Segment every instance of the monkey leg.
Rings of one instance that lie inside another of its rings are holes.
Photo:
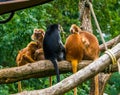
[[[49,77],[50,86],[52,86],[52,76]]]
[[[72,67],[73,73],[76,73],[77,71],[77,67],[78,61],[76,60],[72,60],[71,63],[72,63]],[[75,87],[74,90],[74,95],[77,95],[77,87]]]
[[[22,90],[21,81],[18,81],[18,92],[22,92]]]
[[[35,62],[32,58],[26,55],[23,55],[23,59],[27,61],[25,62],[31,63]]]

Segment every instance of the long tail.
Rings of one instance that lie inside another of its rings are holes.
[[[90,88],[90,94],[88,95],[99,95],[99,80],[98,73],[95,77],[94,75],[94,78],[91,79],[91,88],[90,86],[91,90]]]
[[[60,78],[59,69],[57,64],[57,60],[53,59],[51,59],[52,62],[54,66],[55,70],[57,77],[56,75],[57,81],[58,82],[60,82]]]
[[[72,60],[71,63],[72,63],[72,67],[73,73],[76,73],[77,71],[78,60]],[[77,87],[75,87],[74,90],[74,95],[77,95]]]
[[[18,92],[22,92],[22,90],[21,81],[18,81]]]
[[[95,75],[93,79],[92,77],[91,84],[91,88],[90,86],[91,90],[90,88],[90,94],[88,95],[100,95],[99,88],[99,74],[96,75],[96,77]],[[97,56],[94,60],[98,58]]]

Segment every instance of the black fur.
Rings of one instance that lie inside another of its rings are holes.
[[[57,24],[52,24],[54,25],[51,25],[48,27],[46,32],[45,35],[43,42],[43,47],[45,59],[51,60],[54,66],[56,74],[57,74],[57,82],[61,81],[60,80],[59,69],[58,68],[57,61],[59,61],[65,59],[65,49],[61,40],[59,27],[61,27]]]

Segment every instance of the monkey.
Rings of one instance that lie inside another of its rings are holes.
[[[45,59],[47,59],[51,61],[53,63],[55,70],[57,77],[56,75],[57,81],[58,82],[60,82],[59,67],[58,69],[57,61],[59,61],[64,60],[65,56],[65,49],[61,40],[60,31],[60,25],[58,24],[53,24],[49,26],[48,26],[46,31],[45,34],[43,41],[43,48]]]
[[[40,60],[44,60],[46,58],[44,58],[43,45],[43,40],[45,33],[46,32],[42,29],[34,29],[34,31],[31,37],[32,40],[37,42],[38,47],[34,54],[34,60],[39,61]]]
[[[83,59],[86,60],[94,60],[98,58],[99,56],[100,49],[99,48],[99,43],[96,37],[96,36],[91,33],[90,32],[81,30],[76,24],[72,24],[70,30],[71,33],[74,33],[74,31],[78,32],[82,39],[82,43],[84,44],[84,55]]]
[[[42,29],[34,29],[33,33],[31,37],[32,40],[37,42],[38,46],[38,48],[43,48],[43,40],[45,33],[46,32]]]
[[[41,49],[37,49],[34,54],[34,60],[37,61],[44,60],[45,59],[44,55],[43,48],[39,48]]]
[[[23,48],[25,49],[20,50],[16,58],[16,62],[18,66],[20,66],[24,65],[28,63],[32,63],[36,61],[32,58],[35,58],[33,56],[35,52],[35,51],[37,48],[37,43],[33,41],[32,41],[26,46],[28,47]],[[18,83],[18,92],[21,92],[22,91],[21,82],[20,80]]]
[[[65,44],[66,58],[67,61],[71,62],[73,74],[74,73],[78,72],[77,71],[77,67],[78,63],[82,60],[83,56],[83,48],[84,46],[82,42],[81,37],[78,32],[75,32],[71,34],[67,37]],[[74,95],[77,95],[77,88],[74,88]]]
[[[19,52],[16,58],[16,62],[18,66],[21,66],[26,64],[29,63],[35,62],[35,60],[33,58],[33,53],[34,55],[36,48],[37,50],[37,43],[32,41],[27,45],[27,47],[19,51]]]
[[[45,34],[43,29],[34,29],[33,33],[31,37],[32,40],[34,40],[30,42],[27,46],[27,47],[19,51],[19,52],[16,58],[16,62],[18,66],[20,66],[24,65],[28,63],[32,63],[36,61],[42,60],[46,59],[44,57],[43,47],[42,49],[43,45],[43,40],[44,34]],[[21,86],[21,82],[18,82],[18,91],[21,92],[22,91]]]
[[[80,61],[83,60],[96,60],[99,56],[100,49],[99,48],[99,43],[97,39],[93,34],[86,31],[81,30],[77,25],[73,24],[72,23],[70,30],[71,34],[72,33],[71,35],[75,34],[77,32],[79,34],[79,39],[80,37],[81,41],[79,41],[79,44],[76,44],[77,49],[75,47],[73,44],[77,41],[75,40],[78,39],[76,36],[76,38],[72,38],[72,36],[70,40],[70,38],[66,40],[65,49],[66,47],[66,60],[70,61],[72,62],[70,63],[75,64],[78,62],[74,63],[72,61],[75,61],[71,58],[74,57],[76,58],[81,55],[82,57],[80,60]],[[98,76],[97,74],[94,78],[95,82],[95,90],[94,94],[97,95],[99,95],[99,88],[98,84],[99,86],[98,80]],[[72,52],[70,51],[75,52],[76,52],[76,50],[79,48],[81,48],[81,54],[79,51],[76,55],[76,56],[72,53],[70,54],[69,52]],[[77,67],[74,66],[76,65],[72,65],[73,71],[73,73],[75,72]],[[77,90],[75,87],[74,91],[74,95],[77,95]],[[71,43],[73,48],[69,47],[71,46]],[[68,49],[69,51],[68,53]],[[78,55],[79,53],[80,55]],[[71,56],[73,57],[70,57]]]

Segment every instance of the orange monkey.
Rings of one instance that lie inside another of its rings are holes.
[[[38,45],[38,49],[43,48],[43,40],[45,33],[46,32],[42,29],[34,29],[33,33],[31,37],[32,40],[36,41]]]
[[[34,60],[39,61],[40,60],[44,60],[46,58],[44,58],[43,45],[43,40],[45,33],[46,32],[42,29],[34,29],[33,35],[31,36],[32,40],[36,41],[38,46],[37,50],[35,52],[34,56]]]
[[[27,46],[27,47],[19,51],[19,52],[16,58],[16,62],[18,66],[20,66],[24,65],[28,63],[32,63],[36,61],[43,60],[44,59],[44,55],[42,47],[43,47],[42,44],[43,44],[44,30],[42,29],[34,29],[33,35],[30,37],[35,41],[31,41]],[[22,90],[21,86],[21,82],[18,82],[18,91],[21,92]]]
[[[21,66],[26,64],[29,63],[35,62],[34,58],[33,60],[34,57],[33,56],[35,52],[35,51],[37,48],[37,43],[32,41],[32,42],[29,43],[26,48],[23,49],[19,51],[19,52],[16,58],[16,62],[18,66]],[[22,90],[21,86],[21,82],[19,80],[18,85],[18,92],[21,92]]]
[[[83,59],[87,59],[90,60],[88,59],[94,60],[98,58],[99,56],[99,44],[97,38],[92,34],[86,31],[82,31],[77,25],[73,24],[70,29],[70,31],[72,34],[67,38],[65,46],[66,48],[66,60],[70,61],[72,64],[73,73],[77,72],[77,65],[75,65],[79,63],[77,62],[79,62]],[[99,95],[98,80],[98,76],[96,76],[95,79],[95,95]],[[74,95],[77,95],[77,88],[74,88]],[[76,37],[74,37],[70,36],[73,35],[75,35],[77,33],[80,35]],[[76,43],[76,39],[77,40],[79,39],[81,40]],[[80,47],[81,52],[78,50]],[[83,58],[79,58],[80,55]],[[76,57],[76,61],[74,60]]]
[[[96,37],[96,36],[91,33],[87,31],[82,31],[77,25],[73,24],[70,29],[70,32],[73,33],[74,33],[74,31],[78,32],[82,39],[82,43],[84,44],[84,55],[83,59],[90,60],[94,60],[98,58],[99,56],[100,49],[99,48],[99,43]]]
[[[35,52],[35,51],[37,48],[37,43],[32,41],[32,42],[29,43],[26,48],[23,49],[19,51],[19,52],[16,58],[16,62],[18,66],[20,66],[24,65],[28,63],[31,63],[35,61],[33,58],[35,58],[33,56]]]
[[[67,39],[66,40],[65,46],[66,56],[66,60],[71,62],[72,66],[73,73],[76,73],[77,71],[77,67],[78,63],[82,60],[83,56],[83,44],[81,38],[81,37],[78,32],[74,32],[73,34],[69,35]],[[77,95],[77,88],[74,88],[74,95]]]

